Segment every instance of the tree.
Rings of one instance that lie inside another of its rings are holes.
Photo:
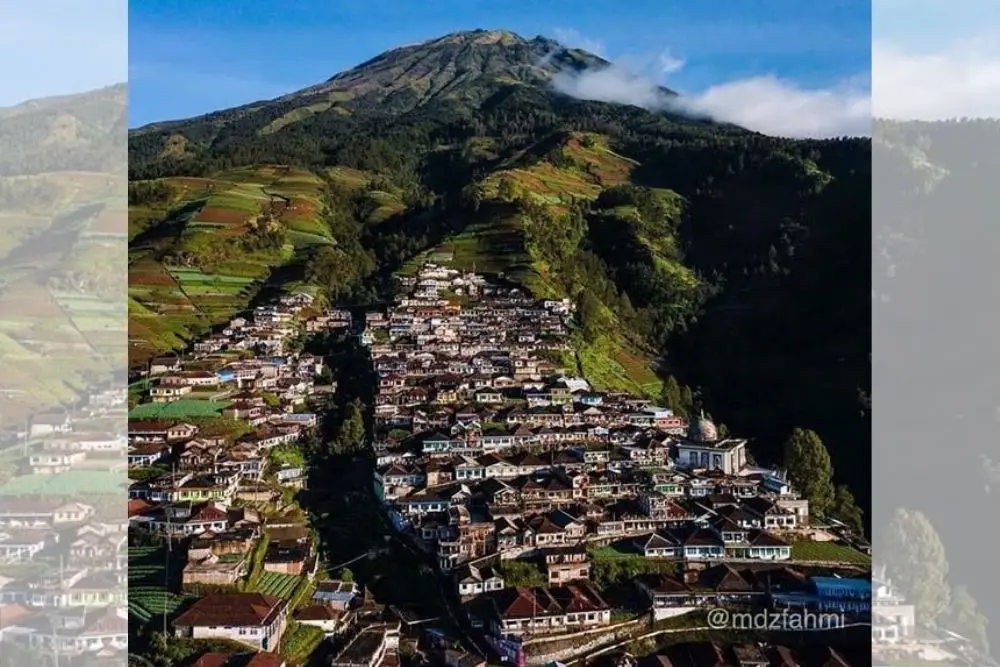
[[[512,202],[516,200],[518,196],[517,188],[512,178],[505,174],[501,179],[498,188],[498,197],[502,200],[508,202]]]
[[[661,395],[661,401],[677,415],[686,419],[689,418],[689,406],[683,402],[682,388],[675,377],[672,375],[667,377],[664,383]]]
[[[832,481],[833,471],[830,456],[818,435],[813,431],[807,429],[795,428],[785,444],[784,451],[784,462],[791,482],[809,502],[810,513],[819,516],[824,516],[833,502],[834,493]]]
[[[485,195],[481,183],[475,182],[464,187],[460,194],[463,204],[471,209],[475,212],[479,211]]]
[[[599,300],[591,290],[586,290],[581,293],[577,309],[583,332],[584,338],[587,342],[593,342],[599,337],[602,332],[603,314],[602,312],[603,306]]]
[[[936,531],[928,519],[920,512],[901,508],[896,510],[886,530],[881,551],[881,556],[891,580],[914,605],[921,622],[934,624],[948,608],[950,593],[947,581],[948,567],[945,549]]]
[[[846,485],[838,485],[835,491],[832,504],[828,513],[846,524],[856,535],[864,535],[864,514],[862,509],[857,506],[855,498]]]
[[[338,574],[338,580],[346,582],[354,582],[355,580],[353,573],[350,569],[345,567],[340,570]]]
[[[359,399],[355,399],[347,405],[344,417],[339,427],[335,441],[335,452],[343,454],[359,451],[363,445],[365,438],[366,430],[364,416],[363,405]]]
[[[943,617],[942,624],[946,628],[966,637],[971,641],[977,649],[988,655],[989,651],[988,634],[987,630],[989,622],[979,611],[976,601],[966,587],[959,584],[952,589],[950,605]]]
[[[332,369],[328,365],[324,364],[321,369],[319,374],[314,377],[314,382],[319,385],[328,385],[332,384],[334,377]]]

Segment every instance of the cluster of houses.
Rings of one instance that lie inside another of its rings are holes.
[[[933,629],[918,623],[917,609],[892,582],[884,565],[877,565],[872,573],[872,587],[873,595],[871,629],[873,663],[886,665],[897,664],[962,664],[995,665],[996,661],[982,653],[982,647],[976,646],[975,640],[939,626]]]
[[[126,658],[128,630],[127,612],[128,524],[122,505],[109,503],[124,489],[126,476],[122,460],[125,435],[115,431],[124,414],[126,397],[124,389],[107,389],[95,391],[75,408],[36,414],[16,437],[21,440],[3,453],[20,455],[18,472],[8,483],[27,490],[13,495],[6,493],[0,505],[0,643],[16,644],[50,655],[69,658],[86,654],[109,660]],[[92,480],[100,482],[100,488],[91,488]]]
[[[620,392],[600,391],[568,372],[573,306],[566,300],[537,301],[517,288],[490,284],[483,277],[427,264],[413,277],[404,279],[401,293],[388,311],[368,314],[365,333],[379,382],[375,405],[375,490],[399,528],[409,533],[453,575],[460,595],[469,600],[473,621],[505,636],[557,632],[610,624],[611,609],[591,580],[589,551],[612,543],[644,558],[678,562],[678,576],[639,585],[652,610],[668,607],[688,609],[725,594],[727,585],[759,595],[766,589],[761,579],[738,571],[762,566],[798,579],[797,586],[816,586],[789,565],[793,542],[810,534],[809,503],[792,488],[783,472],[752,466],[745,439],[726,437],[704,416],[690,421],[644,398]],[[548,585],[531,588],[506,586],[502,571],[509,558],[539,564]]]
[[[173,418],[130,419],[128,429],[128,463],[133,478],[128,487],[130,524],[136,534],[147,533],[167,538],[186,554],[181,579],[182,593],[198,598],[183,606],[169,622],[177,637],[230,639],[258,652],[250,662],[261,667],[282,667],[279,650],[292,623],[317,627],[341,646],[332,664],[392,665],[400,635],[398,618],[348,581],[316,581],[319,567],[313,536],[304,513],[287,501],[287,492],[304,487],[306,474],[297,442],[316,433],[323,395],[336,391],[336,383],[323,368],[322,359],[302,352],[298,343],[309,335],[350,329],[352,317],[348,311],[315,309],[311,296],[294,294],[235,318],[219,331],[195,343],[187,355],[152,359],[146,374],[149,403],[165,405],[163,410],[222,401],[221,420]],[[237,654],[210,653],[200,657],[197,664],[210,667],[241,663]],[[295,451],[299,463],[288,463],[287,450]]]
[[[213,419],[196,424],[179,419],[130,419],[128,426],[128,464],[134,478],[128,490],[131,526],[173,539],[190,539],[182,583],[192,591],[199,586],[232,586],[247,575],[253,550],[263,539],[268,543],[263,559],[263,571],[298,575],[313,572],[317,567],[305,519],[280,512],[265,519],[254,507],[277,508],[282,489],[301,488],[306,471],[299,465],[273,460],[275,449],[298,441],[317,426],[317,415],[307,410],[323,369],[322,358],[297,352],[291,343],[303,330],[322,331],[350,327],[350,314],[344,311],[320,312],[312,309],[313,298],[305,293],[285,296],[274,304],[255,308],[249,316],[234,318],[222,331],[194,344],[191,354],[151,359],[148,372],[150,402],[157,403],[198,400],[208,404],[225,400],[217,414],[232,428],[219,428]]]

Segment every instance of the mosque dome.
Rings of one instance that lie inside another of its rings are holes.
[[[714,442],[718,440],[718,431],[716,425],[703,414],[696,420],[692,420],[689,427],[688,437],[689,441],[708,443]]]

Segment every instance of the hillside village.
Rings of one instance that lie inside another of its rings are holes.
[[[239,318],[198,342],[183,356],[152,359],[144,379],[145,393],[129,422],[131,560],[151,569],[158,546],[141,544],[140,535],[169,536],[183,565],[164,605],[149,579],[131,584],[130,613],[138,623],[159,624],[165,614],[173,636],[230,639],[297,663],[328,636],[331,664],[393,664],[403,645],[408,656],[452,645],[440,629],[428,635],[409,613],[382,602],[323,557],[307,514],[294,499],[309,477],[303,441],[320,439],[324,398],[338,389],[322,358],[300,351],[302,337],[332,332],[359,336],[378,380],[371,400],[370,488],[400,538],[430,556],[454,603],[448,611],[468,621],[481,653],[527,660],[525,642],[586,630],[616,636],[640,620],[657,623],[712,604],[840,605],[865,618],[871,593],[863,587],[868,557],[843,543],[836,529],[818,525],[780,470],[754,467],[746,439],[723,437],[705,417],[689,421],[643,398],[598,390],[572,373],[573,305],[567,300],[536,301],[521,290],[431,263],[400,281],[397,299],[387,310],[366,312],[362,323],[346,311],[317,309],[307,294],[290,295]],[[217,419],[187,418],[197,405],[223,403]],[[836,576],[860,584],[856,592],[830,583]]]
[[[723,436],[704,415],[690,421],[644,398],[597,389],[573,372],[574,305],[567,300],[536,301],[519,289],[469,273],[427,263],[413,276],[400,278],[396,300],[385,310],[361,314],[318,307],[311,295],[291,294],[239,316],[177,356],[154,358],[130,386],[128,432],[128,528],[89,534],[86,506],[58,508],[51,521],[79,525],[77,540],[93,563],[61,583],[83,607],[129,625],[109,639],[93,637],[64,651],[120,650],[130,638],[162,633],[201,667],[237,664],[251,650],[254,665],[296,665],[318,660],[332,666],[418,664],[542,663],[680,622],[696,628],[705,607],[836,609],[863,623],[871,619],[870,557],[849,544],[842,528],[817,519],[781,470],[755,466],[747,439]],[[423,555],[432,566],[446,609],[436,618],[379,598],[351,573],[352,558],[328,552],[300,492],[324,480],[324,469],[311,469],[312,451],[328,439],[323,418],[340,382],[322,356],[304,351],[305,340],[356,340],[372,369],[370,432],[359,445],[370,479],[361,481],[394,542]],[[71,418],[37,418],[32,433],[47,443],[26,461],[35,474],[57,476],[75,470],[102,444],[62,436]],[[30,561],[45,549],[18,544],[5,550],[8,560]],[[130,594],[96,592],[94,581],[117,578]],[[754,649],[769,654],[781,648],[762,643]],[[30,605],[25,594],[4,599]]]

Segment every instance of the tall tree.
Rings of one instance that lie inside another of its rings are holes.
[[[864,515],[863,511],[857,504],[854,496],[846,485],[838,485],[835,490],[833,499],[829,514],[844,522],[856,535],[864,535]]]
[[[589,290],[585,290],[580,295],[578,302],[577,311],[582,328],[584,337],[587,342],[592,342],[596,340],[602,332],[604,322],[603,307],[599,299]]]
[[[952,589],[950,606],[943,615],[942,624],[946,628],[966,637],[983,653],[989,655],[988,630],[989,622],[983,614],[979,612],[977,602],[965,586],[959,585]]]
[[[359,399],[355,399],[347,404],[344,416],[337,433],[334,450],[338,453],[352,453],[360,450],[364,442],[366,431],[364,417],[363,405]]]
[[[824,517],[833,502],[834,494],[832,479],[833,471],[830,456],[818,434],[808,429],[795,428],[786,442],[784,449],[784,463],[791,481],[796,488],[809,502],[810,514]]]
[[[921,623],[934,624],[949,607],[950,592],[947,580],[948,566],[945,548],[932,524],[922,512],[900,508],[894,514],[883,537],[880,555],[893,582],[914,605]]]
[[[670,375],[664,382],[661,398],[662,402],[668,407],[677,415],[686,419],[690,417],[689,412],[691,406],[684,402],[681,386],[674,375]]]

